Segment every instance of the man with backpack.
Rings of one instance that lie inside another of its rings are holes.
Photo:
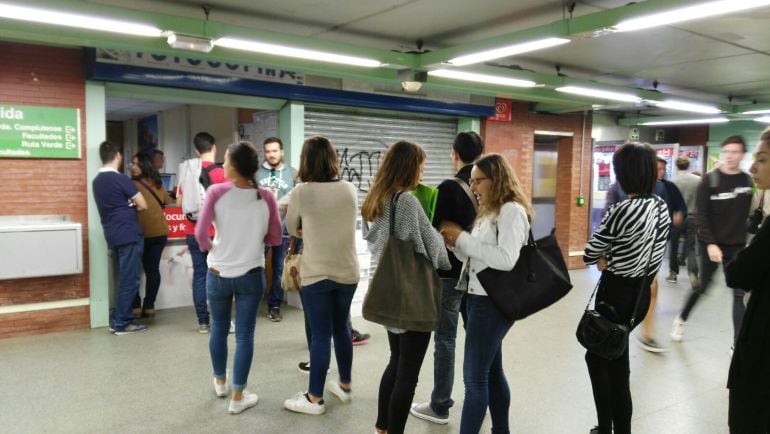
[[[730,136],[721,143],[721,164],[703,177],[697,191],[696,201],[699,248],[701,259],[700,279],[693,287],[682,311],[674,320],[670,335],[672,340],[679,341],[683,340],[684,327],[689,315],[701,296],[712,286],[713,275],[720,263],[725,267],[745,245],[747,232],[746,225],[753,194],[753,182],[750,175],[740,169],[740,163],[746,153],[746,145],[742,136]],[[732,288],[733,296],[733,313],[734,339],[737,338],[745,311],[743,299],[745,293],[742,289]]]
[[[198,158],[190,159],[180,164],[179,173],[180,182],[177,191],[177,206],[181,207],[187,219],[185,226],[186,242],[193,262],[193,279],[192,284],[193,300],[198,322],[199,333],[206,334],[210,332],[210,322],[206,294],[207,252],[201,251],[194,235],[195,231],[198,212],[202,209],[202,203],[206,188],[210,185],[225,182],[224,170],[220,165],[215,163],[216,147],[214,136],[206,132],[200,132],[194,136],[193,141]],[[209,235],[214,236],[213,225],[209,230]]]

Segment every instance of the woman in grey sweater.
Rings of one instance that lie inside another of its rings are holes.
[[[364,224],[364,234],[375,261],[379,263],[379,257],[390,235],[390,220],[391,201],[394,200],[396,206],[394,236],[399,239],[411,242],[416,252],[423,255],[431,261],[434,267],[447,270],[451,267],[441,236],[431,225],[418,200],[408,193],[418,185],[427,155],[419,146],[404,140],[389,146],[362,207],[362,219],[372,225]],[[390,359],[381,379],[378,401],[378,416],[375,426],[378,433],[403,434],[421,366],[430,340],[430,333],[392,328],[388,327]]]

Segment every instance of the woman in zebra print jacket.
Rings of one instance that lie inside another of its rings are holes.
[[[627,143],[618,149],[613,158],[614,171],[621,187],[628,195],[628,199],[611,206],[585,249],[584,262],[588,264],[596,264],[603,269],[601,281],[596,297],[596,309],[615,322],[628,324],[632,316],[640,320],[644,318],[650,303],[650,284],[661,264],[671,222],[665,202],[653,194],[657,173],[657,158],[654,150],[647,144]],[[608,433],[622,434],[631,432],[632,403],[629,382],[629,355],[628,349],[616,360],[607,360],[588,351],[585,357],[592,385],[598,420],[598,425],[591,433]],[[639,303],[634,313],[634,306],[638,298]]]

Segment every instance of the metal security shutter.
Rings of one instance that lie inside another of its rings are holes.
[[[358,189],[359,206],[363,201],[372,180],[387,146],[399,140],[405,140],[418,144],[426,151],[427,157],[423,182],[434,187],[454,173],[450,156],[452,144],[457,131],[457,119],[444,120],[418,117],[409,113],[388,115],[380,114],[364,114],[350,111],[329,109],[325,107],[305,106],[305,136],[320,135],[329,138],[338,152],[343,179],[352,182]]]

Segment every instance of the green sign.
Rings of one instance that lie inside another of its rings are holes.
[[[46,158],[77,159],[81,157],[80,148],[80,109],[31,106],[19,106],[0,103],[0,157],[9,158]]]

